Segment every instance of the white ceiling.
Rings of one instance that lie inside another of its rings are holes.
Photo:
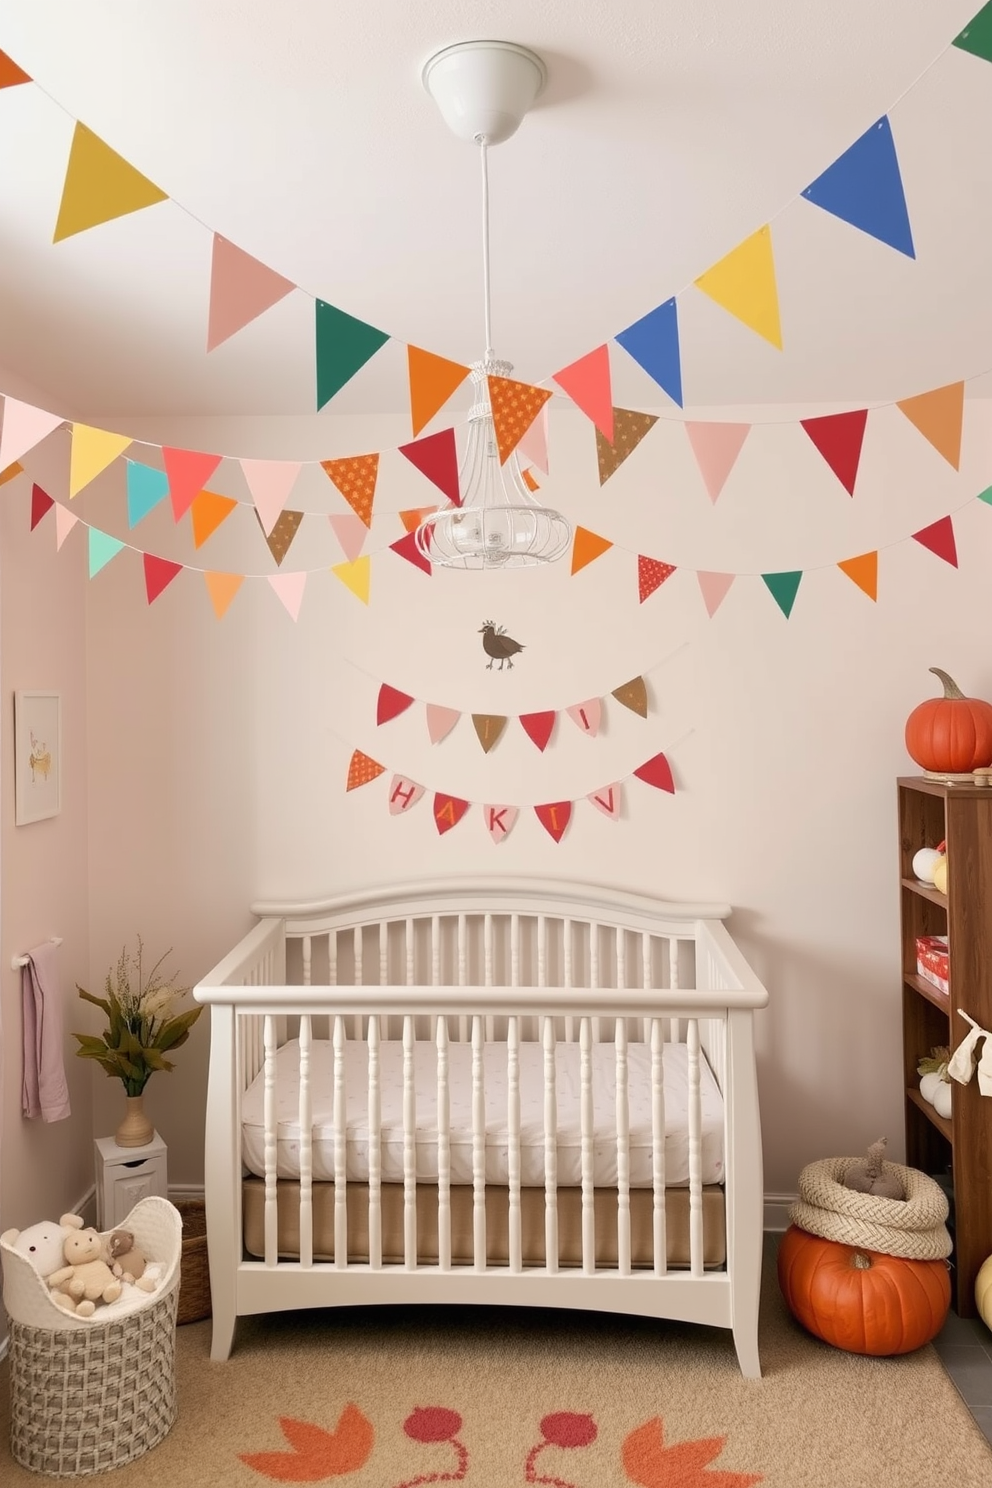
[[[419,80],[424,59],[442,46],[479,35],[514,40],[536,49],[548,63],[548,88],[515,137],[491,153],[494,346],[524,380],[541,381],[683,288],[756,228],[772,218],[785,349],[779,353],[692,288],[678,299],[687,405],[886,401],[992,368],[992,66],[957,49],[939,55],[981,4],[974,0],[537,0],[157,0],[4,0],[0,44],[40,84],[0,91],[0,363],[83,415],[175,413],[306,413],[315,410],[312,295],[320,297],[400,338],[463,362],[482,355],[479,163],[475,149],[451,136]],[[917,250],[915,263],[800,199],[798,193],[880,116],[890,110]],[[174,200],[51,245],[74,118],[80,118]],[[204,349],[212,229],[303,287],[209,356]],[[404,348],[391,342],[332,403],[327,411],[392,411],[405,406]],[[615,347],[615,402],[645,407],[665,401],[655,386]]]

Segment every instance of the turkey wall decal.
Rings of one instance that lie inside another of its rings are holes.
[[[494,661],[499,660],[499,670],[504,670],[504,663],[512,670],[513,664],[512,657],[524,649],[523,645],[506,634],[505,627],[497,626],[491,621],[486,621],[480,631],[484,650],[489,658],[487,669],[492,670]]]

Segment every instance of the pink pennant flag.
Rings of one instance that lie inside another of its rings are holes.
[[[2,428],[0,432],[0,469],[4,469],[32,449],[64,421],[63,417],[7,396],[4,401]]]
[[[399,452],[444,494],[453,505],[460,506],[462,501],[459,484],[457,454],[454,428],[449,428],[398,447]]]
[[[951,517],[949,515],[912,534],[913,538],[952,566],[958,566],[955,538]]]
[[[614,418],[608,345],[604,344],[553,375],[553,379],[592,422],[611,445],[614,439]]]
[[[283,510],[302,467],[300,462],[241,459],[240,464],[266,537],[270,535]]]
[[[349,564],[355,562],[361,555],[365,540],[370,530],[361,517],[351,512],[344,514],[329,515],[329,522]]]
[[[388,802],[390,815],[400,815],[416,804],[424,794],[424,787],[399,775],[394,775],[389,789]]]
[[[220,463],[222,456],[168,447],[162,447],[163,464],[168,478],[171,503],[175,522],[181,519]]]
[[[521,463],[530,462],[547,476],[549,468],[548,443],[549,435],[549,409],[546,403],[516,446]]]
[[[62,504],[56,503],[55,513],[56,527],[57,551],[61,548],[66,538],[78,521],[77,516]]]
[[[458,721],[461,715],[459,711],[429,703],[426,706],[426,716],[429,735],[432,744],[438,743],[448,735]]]
[[[584,733],[592,737],[597,736],[600,725],[602,713],[602,704],[601,699],[595,698],[566,709],[567,715],[580,729]]]
[[[622,787],[620,783],[614,783],[589,794],[586,799],[601,812],[613,821],[619,819],[622,805]]]
[[[268,581],[295,623],[298,618],[307,577],[306,571],[293,573],[280,573],[268,576]]]
[[[494,843],[498,844],[508,836],[519,815],[519,810],[516,806],[508,805],[499,806],[495,805],[484,805],[483,810],[487,830]]]
[[[696,576],[708,614],[711,619],[715,614],[733,583],[735,575],[730,574],[699,571]]]
[[[213,238],[207,344],[208,352],[230,337],[296,288],[294,284],[216,233]]]
[[[751,426],[746,424],[711,422],[686,422],[685,427],[699,470],[711,500],[715,502],[719,496],[740,452]]]

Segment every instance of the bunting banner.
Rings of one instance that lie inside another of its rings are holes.
[[[87,485],[105,470],[132,442],[129,437],[75,422],[72,427],[72,440],[70,456],[69,497],[73,498]]]
[[[63,544],[71,531],[78,523],[78,519],[75,514],[60,504],[56,504],[56,550],[60,551]]]
[[[853,412],[801,420],[802,427],[849,495],[853,498],[867,419],[867,409]]]
[[[357,749],[352,754],[349,765],[346,790],[351,791],[369,783],[385,772],[385,767]]]
[[[457,455],[454,429],[450,428],[399,447],[399,452],[442,492],[453,505],[461,506]]]
[[[15,461],[4,468],[0,469],[0,486],[1,486],[14,479],[19,475],[24,473],[24,466],[19,462]]]
[[[125,546],[123,542],[98,529],[91,527],[88,532],[88,571],[91,579],[105,567]]]
[[[776,278],[770,226],[766,225],[741,243],[727,255],[694,281],[696,286],[717,304],[778,349],[783,349]]]
[[[549,410],[546,402],[537,416],[521,438],[517,447],[519,459],[528,461],[545,475],[549,474]]]
[[[409,344],[407,350],[409,391],[412,431],[415,439],[455,392],[470,373],[470,368]]]
[[[282,513],[302,468],[300,462],[251,459],[241,459],[239,463],[254,504],[264,534],[268,538]]]
[[[734,581],[735,575],[731,574],[700,571],[696,576],[708,615],[712,619],[722,603]]]
[[[912,534],[913,539],[955,568],[958,564],[955,537],[950,516],[945,516],[934,523]]]
[[[643,677],[639,676],[632,679],[613,691],[611,695],[626,708],[643,718],[647,718],[648,708],[648,702],[646,685]]]
[[[424,793],[424,787],[399,775],[394,775],[390,784],[388,798],[390,815],[397,815],[402,814],[418,802]]]
[[[433,816],[439,834],[443,835],[457,825],[468,809],[469,801],[444,793],[435,793],[433,803]]]
[[[676,570],[673,565],[642,555],[638,555],[638,583],[639,603],[642,603],[662,585]]]
[[[413,696],[400,691],[383,682],[380,687],[377,700],[376,721],[378,727],[390,721],[411,707],[414,701]]]
[[[885,116],[872,126],[801,193],[802,197],[831,214],[911,258],[916,258],[900,171],[889,119]]]
[[[461,716],[460,711],[427,702],[426,707],[426,718],[430,743],[436,744],[442,741],[451,731]]]
[[[483,811],[486,828],[493,842],[497,845],[509,835],[519,815],[519,808],[511,805],[483,805]]]
[[[206,348],[209,353],[292,292],[297,286],[218,234],[213,234]]]
[[[488,754],[502,735],[507,723],[507,717],[499,715],[472,714],[472,722],[484,753]]]
[[[618,783],[613,783],[589,794],[585,799],[610,820],[619,820],[622,808],[622,785]]]
[[[132,529],[169,495],[169,481],[165,471],[130,460],[126,460],[126,491],[128,528]]]
[[[959,469],[964,403],[964,382],[958,382],[897,402],[896,406],[955,470]]]
[[[803,575],[801,570],[763,574],[762,579],[786,618],[790,616]]]
[[[348,562],[331,566],[330,572],[344,584],[347,589],[366,605],[370,603],[371,575],[371,560],[367,555]]]
[[[614,339],[679,407],[683,407],[683,399],[677,305],[676,299],[672,297],[618,334]],[[604,436],[612,443],[612,435],[603,429]]]
[[[553,379],[584,414],[592,421],[596,428],[610,444],[614,438],[614,424],[611,376],[608,346],[604,344],[553,375]]]
[[[53,240],[53,244],[86,230],[167,200],[167,195],[125,160],[82,123],[76,121]]]
[[[612,547],[612,542],[581,526],[574,528],[571,566],[570,573],[574,575]]]
[[[487,380],[494,428],[496,435],[500,465],[504,465],[553,393],[550,389],[543,389],[508,378],[489,375]]]
[[[598,429],[595,434],[600,487],[602,487],[633,452],[658,421],[657,416],[626,409],[614,408],[614,439],[608,442]]]
[[[751,428],[750,424],[688,421],[685,425],[685,430],[701,476],[711,501],[715,503],[720,495]]]
[[[315,336],[317,411],[324,407],[357,373],[390,338],[388,334],[318,298],[315,302]]]
[[[406,533],[415,532],[425,519],[438,511],[436,506],[401,510],[398,514]]]
[[[602,718],[602,698],[593,698],[565,709],[566,714],[576,725],[581,731],[590,737],[597,737]]]
[[[837,566],[843,572],[873,601],[877,601],[878,571],[878,551],[872,551],[840,562]]]
[[[164,467],[168,478],[170,497],[175,522],[180,521],[220,464],[223,457],[219,455],[164,446],[161,450]]]
[[[373,507],[379,468],[379,453],[372,453],[364,455],[321,461],[321,467],[367,528],[371,527]]]
[[[992,0],[988,1],[954,40],[951,45],[992,63]]]
[[[553,710],[546,710],[541,712],[519,715],[519,721],[524,731],[540,752],[544,752],[551,738],[557,718],[557,712]]]
[[[390,544],[390,549],[429,577],[433,575],[433,566],[417,544],[416,535],[416,530],[411,530],[404,537]]]

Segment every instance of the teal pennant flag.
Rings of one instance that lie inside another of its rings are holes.
[[[321,409],[390,338],[388,334],[347,314],[317,298],[315,317],[317,408]]]
[[[129,528],[133,528],[157,505],[169,495],[169,480],[166,472],[134,461],[127,461],[127,504]]]
[[[89,577],[92,578],[116,556],[125,545],[122,541],[116,539],[106,533],[91,527],[89,531]]]
[[[801,570],[761,575],[763,580],[785,617],[789,618],[803,574]]]

